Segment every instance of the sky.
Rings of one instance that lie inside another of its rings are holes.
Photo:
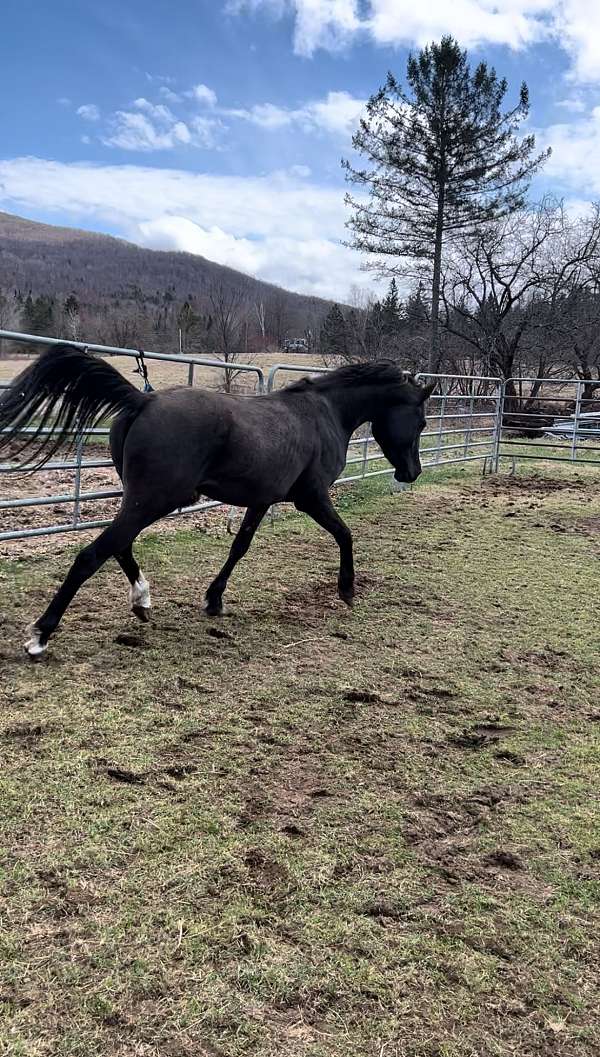
[[[388,69],[403,80],[408,53],[450,32],[468,50],[471,63],[486,58],[509,83],[509,101],[516,101],[521,80],[528,82],[532,107],[526,131],[534,131],[540,148],[551,145],[554,153],[531,189],[534,198],[550,192],[566,199],[575,210],[600,197],[600,0],[307,0],[52,0],[3,0],[3,55],[0,67],[0,209],[33,219],[115,234],[150,248],[186,250],[301,292],[347,301],[353,286],[372,291],[376,280],[362,269],[363,257],[343,244],[349,211],[344,204],[345,182],[339,159],[352,156],[351,136],[368,97],[384,82]]]

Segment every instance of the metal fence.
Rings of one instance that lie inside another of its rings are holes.
[[[593,384],[576,379],[518,377],[509,379],[504,383],[499,417],[502,427],[498,432],[498,445],[494,468],[498,470],[501,460],[509,460],[513,470],[520,462],[545,461],[553,463],[576,463],[588,465],[600,465],[600,402],[594,394]]]
[[[587,421],[583,382],[546,379],[536,397],[528,401],[527,388],[533,384],[529,379],[503,381],[495,376],[419,375],[423,382],[435,380],[437,384],[428,406],[427,425],[421,440],[421,456],[424,469],[479,462],[484,471],[498,471],[501,460],[539,459],[600,461],[600,433],[595,447],[581,437],[580,426]],[[39,470],[32,469],[29,481],[43,479],[43,489],[35,486],[32,494],[23,495],[22,480],[20,495],[11,495],[8,483],[21,468],[11,463],[0,464],[0,511],[9,513],[10,526],[0,532],[0,541],[100,528],[112,521],[114,503],[122,492],[106,447],[109,429],[98,428],[74,439],[75,447],[72,457],[54,459]],[[252,380],[251,393],[271,392],[290,381],[290,376],[322,373],[332,368],[283,363],[274,364],[266,377],[262,369],[253,364],[229,363],[206,357],[161,354],[143,351],[146,359],[152,363],[164,363],[178,369],[190,387],[198,382],[198,368],[203,368],[202,385],[207,385],[207,373],[221,385],[235,377]],[[366,479],[394,474],[366,425],[351,439],[346,466],[337,484],[347,484]],[[553,403],[562,413],[573,416],[573,438],[567,439],[552,435],[537,437],[553,417],[548,409]],[[0,339],[31,346],[60,345],[60,340],[0,330]],[[132,361],[138,357],[139,350],[87,344],[88,351]],[[31,524],[31,511],[49,507],[54,514],[69,509],[69,518],[44,524]],[[205,511],[222,504],[206,500],[172,513],[171,517]],[[84,487],[87,476],[93,475],[100,487]],[[65,488],[60,492],[50,485],[55,481]]]

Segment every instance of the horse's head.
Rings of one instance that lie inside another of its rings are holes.
[[[424,406],[436,386],[435,382],[423,387],[410,380],[403,388],[402,400],[388,404],[372,422],[372,431],[374,438],[387,459],[395,468],[395,480],[402,483],[413,483],[421,473],[419,450],[420,436],[426,424]]]

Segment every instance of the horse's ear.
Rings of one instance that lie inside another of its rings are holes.
[[[422,387],[421,392],[421,400],[423,403],[428,399],[429,399],[436,387],[437,383],[435,380],[427,386]]]

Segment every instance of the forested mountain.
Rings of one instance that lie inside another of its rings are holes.
[[[140,343],[159,348],[172,347],[182,329],[185,351],[225,344],[226,350],[280,344],[287,337],[317,334],[331,302],[293,293],[192,254],[145,249],[119,238],[91,232],[39,223],[0,212],[0,327],[117,344]]]

